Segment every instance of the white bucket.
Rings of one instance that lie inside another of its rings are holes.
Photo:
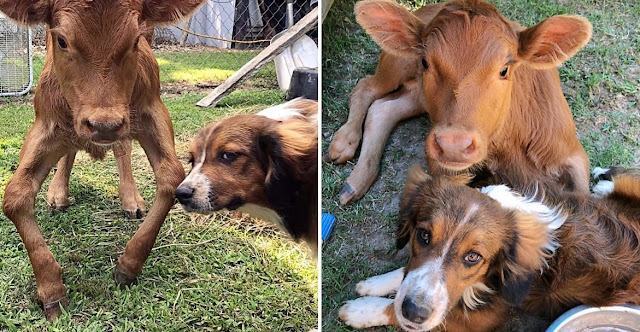
[[[276,69],[277,80],[279,86],[282,91],[288,91],[290,86],[291,78],[295,69],[304,67],[309,68],[318,68],[318,48],[314,41],[310,37],[303,35],[302,37],[284,50],[274,58]],[[285,32],[281,32],[272,38],[272,42],[281,36]]]

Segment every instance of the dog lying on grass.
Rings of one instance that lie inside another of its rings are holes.
[[[318,184],[317,161],[317,101],[296,99],[268,109],[254,115],[237,115],[209,125],[200,131],[190,147],[192,170],[176,190],[176,197],[185,209],[190,212],[209,213],[223,209],[235,210],[239,208],[264,219],[277,222],[295,239],[305,240],[315,253],[317,245],[317,189]]]
[[[431,177],[417,167],[410,172],[401,201],[401,224],[398,234],[398,248],[410,245],[411,257],[406,267],[360,282],[355,288],[362,297],[348,302],[340,309],[339,317],[348,325],[359,328],[383,325],[396,325],[408,331],[446,330],[451,331],[488,331],[502,326],[510,306],[518,306],[530,313],[550,319],[579,304],[598,306],[620,304],[640,304],[640,172],[620,169],[599,171],[596,175],[603,179],[596,187],[600,198],[582,194],[549,190],[524,197],[504,185],[490,186],[477,190],[467,186],[468,177]],[[382,297],[396,292],[395,299]]]

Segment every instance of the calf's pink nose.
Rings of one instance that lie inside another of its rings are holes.
[[[451,153],[452,154],[461,154],[465,155],[473,153],[475,149],[473,142],[473,138],[471,136],[463,134],[458,134],[456,133],[452,134],[446,133],[448,134],[436,134],[436,143],[445,154]]]

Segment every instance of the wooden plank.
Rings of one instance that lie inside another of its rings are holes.
[[[271,44],[241,68],[223,83],[217,87],[207,96],[196,104],[201,107],[215,107],[218,101],[239,84],[246,79],[252,76],[256,71],[269,62],[284,49],[292,44],[303,35],[315,27],[318,21],[318,7],[316,7],[303,18],[290,28],[279,38]]]
[[[334,0],[323,0],[322,2],[321,0],[322,6],[322,20],[324,23],[324,20],[326,17],[334,2]]]

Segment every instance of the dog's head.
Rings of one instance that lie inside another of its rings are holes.
[[[187,211],[206,213],[224,209],[234,210],[245,204],[250,203],[277,210],[278,197],[288,197],[295,194],[295,187],[311,176],[315,177],[317,168],[317,129],[314,121],[315,113],[311,114],[303,108],[317,107],[315,102],[297,100],[264,111],[256,115],[238,115],[210,125],[200,131],[190,147],[192,170],[177,189],[176,196]]]
[[[430,330],[442,323],[448,311],[459,305],[466,310],[473,310],[485,304],[490,296],[500,296],[511,303],[521,301],[525,294],[531,277],[545,266],[546,260],[557,247],[552,234],[564,221],[563,215],[539,202],[523,198],[505,186],[484,187],[481,191],[466,186],[468,179],[461,177],[432,177],[415,167],[410,173],[401,201],[401,223],[398,234],[398,247],[410,244],[411,256],[404,279],[395,298],[394,309],[400,325],[408,331],[419,331]]]

